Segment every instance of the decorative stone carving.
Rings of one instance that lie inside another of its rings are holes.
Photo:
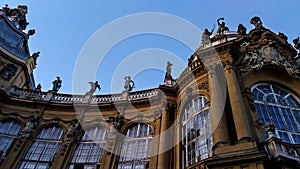
[[[279,31],[278,36],[287,43],[288,42],[288,38],[284,33],[280,32]]]
[[[37,62],[37,58],[38,58],[40,54],[39,50],[38,52],[33,53],[31,57],[34,59],[34,60],[35,66]]]
[[[22,129],[22,133],[21,135],[25,137],[29,137],[33,130],[36,129],[39,124],[40,120],[40,117],[38,113],[33,114],[35,115],[31,115],[26,123],[26,124],[23,130]]]
[[[76,119],[72,120],[72,121],[65,135],[64,140],[65,141],[69,143],[73,141],[74,141],[74,139],[78,130],[79,126],[79,121]]]
[[[261,19],[258,17],[257,16],[253,17],[250,21],[250,23],[254,25],[255,27],[255,29],[261,29],[265,28],[263,27]]]
[[[258,70],[261,69],[264,63],[264,58],[259,55],[257,50],[253,50],[253,51],[250,50],[245,56],[242,62],[242,66],[243,65],[241,69],[242,72],[247,72],[254,69],[254,70]]]
[[[3,7],[3,10],[6,16],[7,16],[14,26],[16,26],[18,29],[25,30],[28,24],[29,24],[26,19],[27,10],[27,6],[23,5],[19,5],[17,8],[11,9],[6,5],[7,6]]]
[[[297,37],[297,38],[293,40],[294,46],[298,51],[297,59],[298,58],[300,58],[300,46],[299,37]]]
[[[17,71],[17,67],[15,65],[11,64],[6,64],[0,71],[0,76],[4,79],[8,81],[9,80],[15,75]]]
[[[284,61],[283,65],[288,73],[292,76],[296,78],[300,79],[300,73],[299,66],[297,66],[297,64],[293,61],[295,60],[290,59],[292,60],[284,60]]]
[[[112,132],[116,130],[114,129],[119,130],[124,124],[124,118],[125,120],[124,116],[121,115],[120,117],[119,113],[117,113],[113,116],[110,116],[108,121],[113,125],[110,127],[113,127],[109,130],[112,130],[109,132],[114,133]]]
[[[273,47],[272,48],[272,43],[262,48],[262,55],[263,55],[262,57],[264,58],[264,62],[268,63],[279,64],[282,62],[282,59],[280,55],[277,50]]]
[[[276,138],[275,131],[275,126],[271,124],[266,124],[264,128],[264,129],[266,132],[268,136],[268,139],[275,138]]]

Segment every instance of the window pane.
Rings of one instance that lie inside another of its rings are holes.
[[[33,141],[32,145],[29,148],[24,158],[23,158],[19,167],[20,169],[27,168],[32,168],[45,169],[49,168],[49,165],[53,160],[61,144],[61,142],[63,131],[62,129],[54,126],[55,127],[49,127],[42,130]]]
[[[278,131],[279,136],[284,142],[293,143],[298,143],[298,137],[300,126],[300,116],[299,114],[300,110],[299,103],[299,99],[294,95],[288,91],[273,85],[267,84],[260,84],[253,87],[252,90],[253,96],[258,95],[259,92],[263,96],[254,97],[254,101],[256,109],[261,122],[266,123],[274,124],[274,125]]]
[[[107,136],[107,133],[105,129],[101,127],[96,127],[88,130],[83,134],[81,138],[78,142],[70,163],[69,169],[75,168],[73,167],[76,166],[81,166],[85,168],[83,169],[93,169],[100,165],[103,154]]]
[[[137,124],[128,129],[128,130],[125,138],[121,146],[121,151],[117,166],[118,169],[122,169],[126,168],[131,169],[135,168],[138,169],[144,169],[149,166],[151,146],[152,140],[152,131],[150,126],[145,124]]]
[[[190,117],[188,119],[182,118],[183,127],[182,128],[183,146],[185,147],[183,152],[184,162],[184,166],[189,166],[193,164],[209,157],[213,154],[211,153],[212,147],[212,140],[210,135],[211,133],[211,128],[210,123],[208,103],[206,97],[200,96],[193,99],[192,102],[194,104],[187,103],[186,105],[191,107],[185,108],[193,111],[184,112],[183,117],[188,116]]]
[[[21,130],[21,125],[18,123],[11,121],[2,121],[4,122],[0,122],[0,150],[1,152],[0,157],[0,161],[6,157],[7,153],[14,141],[18,136]]]

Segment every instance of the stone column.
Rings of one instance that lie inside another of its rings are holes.
[[[168,103],[167,106],[162,112],[161,118],[161,122],[160,134],[159,147],[158,164],[157,168],[160,169],[168,169],[169,167],[169,151],[165,151],[167,150],[170,143],[170,133],[164,131],[168,130],[169,122],[169,109],[167,108],[169,105]]]
[[[161,119],[160,117],[156,117],[160,115],[160,112],[156,112],[158,113],[154,113],[156,114],[154,115],[156,120],[155,121],[155,131],[153,133],[152,144],[151,148],[150,165],[149,165],[151,169],[157,168],[158,160],[159,144],[160,131]]]
[[[235,126],[237,135],[238,141],[247,140],[251,138],[250,128],[248,119],[246,113],[244,104],[242,94],[240,90],[235,71],[233,69],[231,58],[230,60],[225,62],[225,68],[224,68],[227,84],[230,102],[234,121]]]
[[[105,150],[105,157],[101,162],[101,169],[114,168],[116,164],[118,156],[116,155],[118,154],[122,144],[124,137],[123,139],[123,135],[119,134],[115,129],[112,129],[111,133],[109,134],[108,139]]]
[[[209,76],[209,88],[210,100],[209,111],[211,124],[211,128],[213,133],[213,145],[216,146],[222,145],[224,144],[228,144],[229,140],[229,138],[226,120],[226,115],[224,112],[225,105],[226,101],[226,80],[224,74],[223,68],[221,64],[220,59],[217,57],[209,57],[211,58],[206,58],[204,64]]]
[[[180,169],[181,160],[180,156],[181,158],[181,142],[180,137],[181,139],[180,134],[181,134],[180,130],[182,129],[182,124],[180,120],[179,120],[175,122],[177,123],[176,124],[175,128],[176,127],[175,131],[176,131],[175,137],[176,141],[175,143],[177,143],[175,147],[175,169]]]

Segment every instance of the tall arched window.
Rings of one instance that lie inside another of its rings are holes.
[[[71,160],[69,169],[79,168],[86,169],[96,169],[100,168],[100,165],[103,154],[107,136],[107,133],[105,129],[101,127],[96,127],[89,129],[85,132],[77,143],[76,149],[73,155]]]
[[[145,169],[149,168],[150,155],[150,151],[152,139],[152,130],[150,126],[145,124],[137,124],[128,129],[126,136],[121,146],[121,153],[118,161],[117,168],[120,169],[129,169],[133,168],[138,169]]]
[[[264,124],[268,123],[274,125],[276,129],[276,133],[278,137],[282,139],[282,141],[290,143],[294,143],[299,144],[300,142],[300,112],[299,99],[289,91],[281,88],[277,86],[269,84],[259,84],[252,87],[252,94],[253,92],[255,106],[260,120]]]
[[[13,121],[3,121],[1,122],[0,123],[0,161],[2,161],[7,155],[7,153],[13,143],[15,138],[17,138],[21,130],[21,126],[20,124]]]
[[[199,96],[186,103],[183,110],[182,121],[183,126],[182,130],[183,146],[184,146],[183,153],[183,167],[186,167],[198,162],[211,156],[212,154],[212,133],[210,123],[209,108],[207,98],[203,96]]]
[[[43,129],[40,133],[39,133],[33,141],[33,142],[27,151],[24,158],[23,158],[19,167],[21,169],[47,169],[50,167],[53,160],[60,146],[62,141],[63,131],[62,129],[55,126],[54,126]]]

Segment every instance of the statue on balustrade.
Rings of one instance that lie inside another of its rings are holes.
[[[132,81],[130,76],[126,76],[125,79],[124,91],[130,92],[131,91],[132,91],[135,86],[135,83]]]
[[[225,24],[225,22],[220,23],[220,20],[224,20],[224,18],[219,18],[217,21],[218,25],[218,29],[217,32],[219,35],[224,34],[224,31],[229,31],[229,29]]]
[[[101,89],[100,84],[99,86],[98,81],[94,82],[89,82],[90,86],[90,90],[85,94],[88,95],[93,95],[95,92],[97,88],[100,92]]]
[[[61,87],[62,85],[62,81],[59,76],[55,77],[58,78],[52,82],[53,86],[52,91],[55,93],[57,93]]]

